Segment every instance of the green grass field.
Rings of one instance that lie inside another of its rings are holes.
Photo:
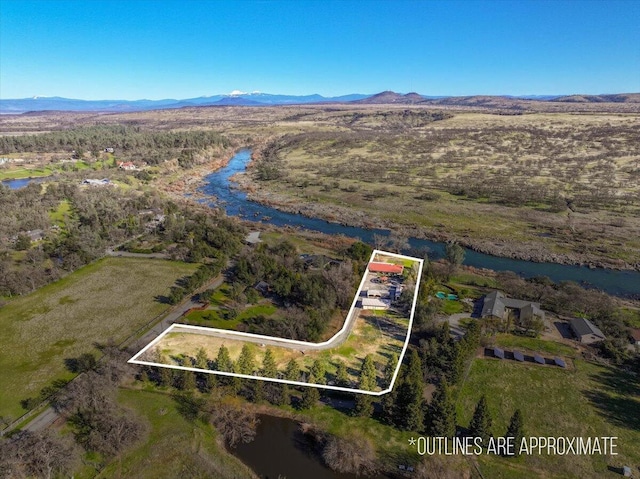
[[[199,421],[191,422],[184,418],[176,408],[176,402],[167,394],[135,390],[121,390],[119,394],[119,403],[147,421],[150,427],[146,438],[106,466],[97,477],[93,469],[86,468],[77,477],[81,479],[94,477],[101,478],[146,478],[153,479],[161,477],[214,477],[222,479],[249,478],[255,477],[251,471],[235,457],[225,451],[218,441],[218,435],[214,428]]]
[[[19,403],[23,399],[37,396],[42,388],[57,379],[68,379],[73,375],[65,369],[64,360],[88,352],[97,352],[92,343],[112,339],[119,343],[167,309],[167,305],[154,300],[156,296],[166,294],[177,278],[192,273],[197,266],[176,262],[123,258],[107,258],[80,269],[59,281],[46,286],[27,296],[16,298],[0,309],[0,342],[2,349],[0,360],[0,416],[16,418],[24,412]]]
[[[496,456],[479,456],[480,468],[485,477],[494,479],[545,478],[567,478],[571,477],[592,478],[621,477],[607,470],[607,466],[638,465],[640,461],[640,388],[635,378],[616,369],[575,359],[575,370],[565,370],[491,359],[476,359],[472,364],[469,376],[460,391],[457,406],[458,424],[468,426],[476,404],[480,397],[485,393],[493,419],[493,435],[504,435],[514,409],[520,408],[524,417],[525,436],[580,436],[584,437],[605,436],[618,436],[618,456],[522,456],[516,459]]]
[[[39,177],[48,176],[52,174],[53,170],[49,168],[36,169],[22,168],[18,168],[16,169],[0,170],[0,180],[18,179],[22,178],[35,177]]]
[[[534,338],[520,336],[504,333],[496,335],[496,345],[510,349],[517,349],[529,351],[533,353],[537,352],[568,357],[575,357],[579,355],[579,351],[573,347],[559,343],[554,341],[550,341]]]

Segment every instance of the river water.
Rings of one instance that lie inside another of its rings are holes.
[[[330,234],[340,234],[373,244],[373,234],[388,235],[389,231],[346,226],[292,213],[288,213],[248,200],[247,195],[236,187],[230,179],[234,175],[244,171],[250,159],[251,150],[243,149],[233,156],[228,165],[206,177],[206,183],[201,192],[212,197],[210,204],[224,208],[229,216],[239,216],[247,220],[269,223],[278,226],[294,226]],[[589,287],[594,287],[618,296],[640,297],[640,271],[620,271],[605,269],[592,269],[585,267],[547,263],[540,263],[494,256],[466,249],[464,264],[480,268],[486,268],[498,271],[512,271],[524,277],[547,276],[556,282],[565,281],[573,281]],[[412,248],[428,248],[432,258],[442,257],[444,253],[444,244],[422,239],[411,238],[409,242]]]
[[[232,452],[253,470],[262,479],[351,479],[357,479],[356,475],[337,473],[328,468],[314,451],[314,446],[311,440],[300,432],[298,423],[290,419],[261,415],[255,440],[247,444],[240,444]],[[388,479],[383,475],[367,476],[367,479]]]

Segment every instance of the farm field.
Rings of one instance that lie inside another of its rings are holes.
[[[617,369],[580,360],[574,359],[575,370],[566,370],[492,359],[474,359],[469,376],[459,392],[457,406],[458,424],[468,426],[476,404],[482,395],[486,395],[489,408],[493,418],[493,435],[503,436],[515,409],[520,408],[523,414],[525,436],[565,436],[574,437],[617,436],[618,456],[546,456],[521,456],[515,459],[491,455],[479,456],[480,468],[485,477],[500,479],[514,479],[524,477],[561,478],[575,477],[590,478],[619,477],[617,473],[608,471],[608,466],[617,467],[629,464],[637,464],[640,460],[640,399],[640,391],[633,377]]]
[[[118,344],[167,309],[168,305],[157,301],[156,296],[165,295],[177,279],[193,272],[197,265],[176,262],[125,258],[106,258],[83,268],[54,283],[46,286],[31,294],[11,300],[0,311],[0,342],[2,349],[0,360],[0,416],[16,418],[24,412],[20,404],[21,400],[38,395],[41,389],[57,379],[70,379],[73,375],[65,369],[64,360],[89,352],[97,353],[93,343],[113,340]]]

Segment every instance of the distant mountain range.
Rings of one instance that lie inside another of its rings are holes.
[[[200,106],[260,106],[332,103],[377,104],[405,104],[409,105],[422,104],[481,107],[499,107],[514,101],[532,101],[582,103],[640,103],[640,93],[599,95],[540,95],[518,96],[469,96],[463,97],[441,96],[427,96],[416,93],[401,94],[391,91],[385,91],[374,95],[352,94],[334,97],[325,97],[317,94],[300,96],[292,95],[279,95],[256,92],[252,93],[236,92],[225,95],[217,95],[179,100],[174,99],[152,100],[82,100],[57,97],[35,97],[23,99],[0,99],[0,114],[14,114],[41,111],[115,112],[139,111]]]

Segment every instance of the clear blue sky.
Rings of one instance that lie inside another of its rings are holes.
[[[405,93],[415,91],[427,95],[612,93],[640,92],[640,0],[554,1],[326,1],[216,1],[212,0],[42,1],[0,0],[0,98],[22,98],[36,95],[91,99],[189,98],[241,90],[273,93],[334,95],[392,90]]]

